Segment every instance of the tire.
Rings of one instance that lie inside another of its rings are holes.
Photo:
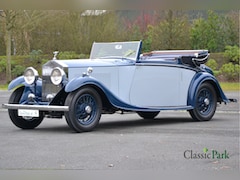
[[[137,114],[141,117],[145,119],[154,119],[159,113],[159,111],[155,112],[137,112]]]
[[[39,112],[39,117],[29,117],[25,118],[20,116],[18,116],[18,110],[14,110],[10,109],[8,110],[9,116],[10,118],[14,125],[15,125],[20,128],[25,129],[33,129],[39,125],[42,121],[44,117],[42,112]],[[9,99],[9,104],[19,104],[19,102],[24,90],[24,86],[20,87],[15,90],[14,90]]]
[[[69,111],[65,112],[65,116],[67,123],[71,129],[72,129],[77,132],[83,132],[92,131],[98,124],[101,117],[102,108],[102,104],[101,99],[97,91],[92,88],[87,87],[73,92],[68,95],[66,99],[65,104],[67,106],[69,106]]]
[[[211,120],[215,113],[217,105],[217,99],[216,92],[214,88],[211,84],[207,83],[202,83],[204,84],[201,84],[197,93],[195,100],[196,103],[195,108],[189,111],[190,114],[193,119],[199,121],[207,121]]]

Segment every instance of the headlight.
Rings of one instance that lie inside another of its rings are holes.
[[[24,72],[24,79],[26,83],[30,85],[34,83],[38,78],[39,75],[38,74],[37,70],[32,67],[28,67]]]
[[[51,78],[50,76],[51,82],[55,85],[59,85],[62,81],[64,76],[66,76],[65,73],[61,68],[57,67],[53,69],[51,73]]]

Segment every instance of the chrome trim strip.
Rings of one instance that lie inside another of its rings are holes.
[[[187,69],[192,70],[197,72],[202,71],[200,68],[196,67],[192,67],[181,64],[173,63],[164,63],[158,62],[160,63],[156,62],[157,63],[149,62],[143,62],[141,61],[140,63],[136,63],[136,66],[160,66],[169,67],[173,67]]]
[[[2,108],[9,109],[30,109],[44,111],[69,111],[69,106],[62,106],[46,105],[30,105],[14,104],[2,104]]]

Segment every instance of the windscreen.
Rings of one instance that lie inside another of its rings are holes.
[[[139,55],[141,46],[141,41],[134,41],[130,42],[118,42],[104,43],[100,43],[94,42],[92,48],[90,56],[91,59],[95,59],[100,58],[102,59],[107,58],[105,59],[112,58],[124,58],[134,60],[136,61]]]

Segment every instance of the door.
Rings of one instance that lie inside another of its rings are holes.
[[[131,104],[141,107],[149,107],[153,108],[162,107],[167,107],[186,106],[187,100],[188,88],[192,78],[195,73],[191,70],[168,66],[162,65],[137,65],[134,76],[130,92],[130,100]]]

